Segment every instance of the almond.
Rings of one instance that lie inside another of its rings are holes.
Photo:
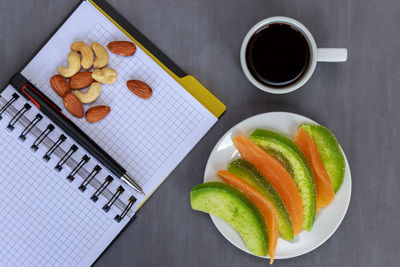
[[[86,115],[85,114],[86,120],[90,123],[92,123],[97,122],[103,119],[110,113],[111,109],[110,107],[102,105],[98,106],[95,106],[87,110]]]
[[[132,56],[136,51],[136,46],[134,43],[127,41],[113,41],[108,44],[107,47],[112,53],[122,56]]]
[[[69,93],[64,96],[63,100],[65,108],[74,116],[80,118],[82,118],[84,114],[84,112],[82,104],[76,95],[72,94],[73,93]]]
[[[139,97],[145,99],[147,99],[151,97],[152,95],[152,90],[150,86],[143,82],[138,80],[130,80],[126,82],[128,89]]]
[[[70,92],[70,87],[66,78],[60,75],[53,75],[50,80],[50,84],[53,89],[59,96],[63,97],[68,93]]]
[[[86,72],[80,72],[74,75],[70,78],[69,85],[72,90],[81,89],[87,87],[94,81],[91,75],[92,75],[92,72],[88,72],[84,71]]]

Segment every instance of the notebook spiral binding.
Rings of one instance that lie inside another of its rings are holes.
[[[103,183],[95,192],[91,197],[91,201],[92,199],[95,203],[98,200],[99,196],[107,187],[113,180],[114,179],[110,176],[107,176],[107,177]]]
[[[14,130],[15,126],[15,125],[20,118],[29,110],[30,110],[31,107],[27,102],[10,121],[7,127],[10,131]]]
[[[133,205],[136,201],[136,198],[132,195],[129,199],[128,201],[129,203],[125,208],[123,212],[119,215],[116,215],[114,219],[115,220],[118,222],[120,222],[127,214]]]
[[[49,149],[43,157],[43,158],[45,161],[49,161],[51,157],[51,156],[54,152],[66,139],[66,138],[62,133],[59,138]]]
[[[102,168],[98,165],[96,165],[91,172],[85,179],[81,184],[79,187],[79,188],[83,193],[86,190],[87,186],[100,171],[101,169]]]
[[[66,162],[78,149],[79,148],[75,145],[72,145],[68,151],[59,161],[56,166],[55,168],[59,173],[62,170],[63,166]]]
[[[86,155],[85,154],[82,158],[82,159],[74,168],[67,177],[67,179],[71,182],[73,181],[75,177],[74,177],[84,165],[88,162],[89,162],[90,158]]]
[[[23,131],[19,137],[20,140],[25,141],[26,139],[27,134],[36,126],[36,124],[40,122],[43,118],[44,117],[40,114],[37,114],[33,120],[25,127]]]
[[[50,124],[46,127],[46,128],[37,138],[34,142],[31,147],[31,148],[35,153],[39,148],[39,146],[48,135],[55,129],[54,125]]]
[[[108,212],[114,203],[124,191],[125,189],[121,186],[120,185],[112,197],[103,207],[103,211],[104,209],[107,213]]]
[[[52,124],[48,124],[45,130],[41,131],[31,146],[31,148],[34,152],[38,151],[39,147],[46,138],[55,130],[55,126]],[[12,132],[15,128],[15,124],[23,117],[25,113],[31,109],[31,105],[25,103],[22,108],[13,115],[10,112],[11,119],[7,127]],[[38,113],[24,128],[19,137],[20,140],[24,142],[27,136],[44,117]],[[67,138],[65,135],[61,134],[56,141],[49,148],[43,157],[43,158],[47,163],[51,158],[51,157],[55,152]],[[59,160],[55,168],[59,172],[61,171],[66,163],[79,148],[74,144],[69,149]],[[104,182],[100,185],[92,195],[90,199],[94,202],[98,200],[100,196],[112,182],[115,179],[109,175],[105,178]],[[102,168],[98,165],[96,165],[86,178],[82,182],[78,188],[83,192],[87,189],[87,187],[91,182],[98,175]],[[76,174],[90,161],[90,156],[84,155],[78,164],[74,167],[66,178],[71,182],[75,179]],[[114,204],[124,192],[126,190],[121,186],[119,186],[116,191],[102,208],[106,212],[108,212]],[[126,216],[132,207],[136,200],[136,198],[132,195],[129,199],[127,204],[120,214],[115,216],[115,220],[119,222]],[[20,97],[15,92],[11,97],[0,109],[0,120],[2,119],[2,115],[6,113],[10,106]],[[2,97],[0,94],[0,100]]]
[[[19,95],[15,93],[11,96],[13,97],[9,100],[7,102],[0,110],[0,120],[2,119],[2,115],[9,107],[13,103],[19,98]]]

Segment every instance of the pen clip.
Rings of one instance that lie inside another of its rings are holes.
[[[33,91],[34,90],[29,84],[25,84],[22,88],[23,89],[21,89],[24,94],[40,109],[40,105],[28,94],[25,90],[26,87],[30,87]]]
[[[61,108],[60,108],[53,102],[43,95],[40,91],[36,89],[28,83],[26,83],[21,89],[21,91],[37,106],[40,110],[40,104],[29,95],[30,94],[26,92],[26,89],[27,87],[32,90],[48,103],[50,105],[54,108],[60,112],[61,112]]]

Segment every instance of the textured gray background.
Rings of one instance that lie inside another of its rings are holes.
[[[204,168],[209,154],[221,135],[235,124],[252,115],[270,111],[290,111],[310,117],[333,130],[345,151],[351,167],[353,182],[352,198],[346,217],[335,234],[322,246],[306,255],[293,259],[276,261],[275,266],[394,266],[400,258],[399,231],[400,218],[399,199],[400,186],[399,141],[395,139],[399,128],[400,36],[400,2],[396,0],[231,0],[110,0],[111,4],[135,25],[184,70],[196,77],[227,105],[228,110],[219,122],[202,140],[161,186],[140,211],[137,218],[97,262],[96,266],[266,266],[266,261],[248,255],[235,248],[221,236],[207,215],[192,211],[189,204],[189,192],[192,187],[202,182]],[[285,15],[298,19],[310,29],[320,47],[347,47],[349,54],[348,62],[337,64],[319,64],[312,79],[300,90],[287,95],[273,95],[264,93],[251,86],[240,69],[238,54],[242,39],[250,27],[261,19],[275,15]],[[77,1],[20,0],[16,1],[0,0],[0,85],[4,86],[11,75],[17,70],[74,6]]]

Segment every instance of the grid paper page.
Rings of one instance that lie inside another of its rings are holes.
[[[83,119],[76,119],[65,112],[73,121],[127,169],[128,173],[135,178],[143,188],[147,196],[159,185],[215,123],[217,119],[184,89],[141,49],[138,47],[133,57],[122,57],[109,52],[110,59],[108,66],[116,70],[118,74],[118,78],[114,85],[104,85],[101,95],[93,104],[85,106],[86,110],[90,106],[103,104],[111,107],[111,113],[103,120],[94,124],[89,124]],[[21,73],[39,88],[62,108],[62,99],[55,94],[49,84],[50,77],[55,74],[58,66],[67,64],[66,57],[69,51],[69,46],[72,42],[82,40],[89,44],[94,40],[105,46],[111,41],[118,40],[130,40],[122,32],[89,3],[85,1],[80,6],[55,35],[35,57]],[[147,100],[140,99],[127,89],[125,81],[135,79],[145,81],[153,90],[153,96]],[[136,208],[145,199],[138,193]]]
[[[35,139],[29,134],[24,143],[17,138],[23,130],[18,124],[12,132],[6,129],[11,118],[3,114],[3,118],[0,122],[0,246],[0,266],[88,266],[93,262],[130,220],[123,220],[118,224],[113,218],[118,211],[105,213],[101,208],[105,201],[101,198],[95,203],[90,200],[90,189],[83,193],[77,189],[77,184],[71,183],[66,179],[69,169],[65,168],[60,172],[55,171],[54,167],[59,159],[53,156],[49,162],[44,161],[42,157],[48,149],[39,145],[39,151],[33,152],[30,148]],[[25,99],[21,97],[12,105],[19,110],[25,104]],[[14,90],[10,86],[1,94],[5,99],[9,99]],[[43,130],[50,121],[45,118],[37,125]],[[29,112],[25,113],[27,117],[33,118],[37,111],[32,108]],[[58,133],[52,132],[50,137],[56,137]],[[72,145],[67,143],[66,147]]]

